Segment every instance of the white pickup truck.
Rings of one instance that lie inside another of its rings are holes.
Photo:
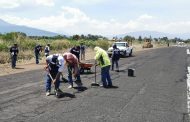
[[[116,45],[117,47],[120,51],[120,55],[124,57],[131,56],[132,56],[133,47],[128,45],[128,43],[126,42],[114,42],[111,48],[110,46],[107,51],[107,52],[109,56],[110,57],[111,57],[113,49],[113,45]]]

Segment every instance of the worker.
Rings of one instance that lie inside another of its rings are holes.
[[[15,43],[10,49],[11,62],[12,66],[11,64],[12,68],[12,69],[16,68],[16,66],[17,56],[19,52],[18,45]]]
[[[73,84],[72,75],[73,75],[75,79],[75,82],[79,88],[80,87],[82,86],[81,77],[80,79],[79,64],[78,59],[74,54],[67,52],[63,54],[64,59],[65,61],[65,65],[67,65],[68,71],[68,78],[69,84],[70,84],[68,88],[73,88]]]
[[[119,72],[119,69],[118,62],[120,58],[120,51],[114,43],[113,47],[112,56],[111,55],[112,63],[112,70],[114,70],[114,64],[116,64],[116,71]]]
[[[85,60],[85,45],[82,43],[81,42],[80,49],[81,55],[80,53],[81,57],[81,60]]]
[[[36,60],[36,64],[39,64],[39,60],[40,52],[42,52],[42,46],[38,44],[37,46],[36,44],[34,51]]]
[[[50,44],[47,44],[45,47],[44,52],[46,57],[49,56],[50,50]]]
[[[51,84],[53,83],[55,87],[55,94],[58,98],[61,92],[60,88],[59,90],[60,82],[60,76],[63,71],[64,67],[64,59],[62,55],[60,54],[52,54],[54,55],[50,55],[46,57],[46,63],[45,70],[47,71],[46,78],[46,96],[49,96],[51,91]]]
[[[75,47],[71,48],[70,53],[74,54],[77,58],[80,63],[80,46],[73,46]]]
[[[97,65],[100,65],[101,69],[101,79],[102,83],[101,86],[103,86],[105,88],[112,87],[112,80],[111,80],[109,71],[110,69],[110,65],[111,65],[109,57],[106,51],[99,47],[95,47],[94,49],[96,52],[95,57],[94,57],[97,62]]]

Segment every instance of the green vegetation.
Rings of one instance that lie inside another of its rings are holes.
[[[108,41],[108,39],[102,36],[98,35],[90,35],[92,34],[84,35],[77,35],[69,36],[71,37],[59,35],[52,37],[40,36],[42,37],[34,36],[28,36],[24,33],[20,32],[12,32],[10,33],[4,34],[0,34],[0,55],[1,55],[0,59],[0,63],[6,63],[10,61],[10,59],[9,48],[15,43],[17,43],[20,51],[18,58],[20,60],[29,60],[34,57],[34,47],[38,44],[39,44],[44,48],[49,42],[51,49],[52,52],[61,52],[66,49],[70,48],[74,46],[78,46],[82,43],[87,46],[85,47],[91,48],[95,48],[93,47],[98,46],[106,50],[107,50],[109,46],[111,46],[114,41],[127,41],[129,45],[140,45],[144,43],[142,43],[145,39],[149,39],[154,42],[154,44],[162,46],[165,45],[175,43],[180,41],[184,41],[185,43],[189,43],[190,39],[186,40],[183,40],[179,38],[169,39],[167,37],[157,38],[152,39],[151,35],[149,38],[143,38],[140,36],[136,39],[133,37],[128,35],[123,38],[124,39],[115,37],[111,40],[113,41]],[[44,57],[44,53],[40,53],[43,55]]]
[[[9,48],[15,43],[17,43],[20,51],[18,57],[19,60],[29,60],[34,57],[34,47],[38,44],[39,44],[44,48],[49,42],[51,49],[51,51],[54,52],[61,52],[66,49],[70,48],[74,46],[78,46],[82,43],[88,47],[89,48],[94,48],[95,46],[99,46],[106,50],[109,46],[108,39],[105,38],[101,36],[91,35],[90,34],[86,36],[82,35],[81,36],[77,35],[71,36],[73,37],[68,37],[59,35],[54,37],[44,37],[46,36],[41,37],[37,37],[33,36],[34,37],[28,37],[26,34],[18,32],[12,32],[10,33],[4,34],[0,34],[0,53],[1,57],[0,59],[0,63],[6,63],[10,61]],[[44,54],[45,53],[42,53],[42,57]]]

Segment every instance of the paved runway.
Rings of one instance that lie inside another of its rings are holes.
[[[119,62],[121,72],[110,71],[113,83],[115,88],[106,89],[98,87],[93,88],[89,85],[94,81],[94,74],[89,74],[81,75],[84,86],[83,92],[76,89],[67,89],[68,84],[64,83],[61,83],[61,89],[64,93],[62,98],[58,99],[52,95],[48,97],[45,96],[43,77],[45,73],[41,70],[37,70],[0,77],[0,122],[7,122],[26,121],[33,122],[51,122],[55,121],[60,122],[124,122],[188,122],[187,87],[187,67],[190,66],[190,59],[186,51],[186,47],[171,47],[167,48],[164,48],[144,51],[133,56],[134,57],[122,58]],[[135,68],[135,77],[127,77],[127,68]],[[97,81],[100,81],[100,68],[98,68]],[[92,67],[92,72],[94,71],[94,67]]]

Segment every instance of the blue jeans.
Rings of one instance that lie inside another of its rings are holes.
[[[75,67],[69,66],[67,67],[68,71],[68,78],[69,84],[73,86],[72,73],[72,72],[74,68]],[[81,81],[80,75],[79,70],[76,78],[77,81]]]
[[[52,81],[49,75],[47,73],[46,75],[46,92],[49,91],[51,91],[51,85]],[[60,84],[60,80],[56,80],[55,85],[54,83],[55,87],[56,90],[59,89]]]
[[[109,66],[104,66],[106,67],[101,68],[101,79],[104,87],[108,86],[112,86],[112,83],[109,72],[110,68],[110,64]]]
[[[14,55],[12,57],[11,55],[12,64],[12,68],[15,68],[16,67],[16,63],[17,57],[18,56]]]

